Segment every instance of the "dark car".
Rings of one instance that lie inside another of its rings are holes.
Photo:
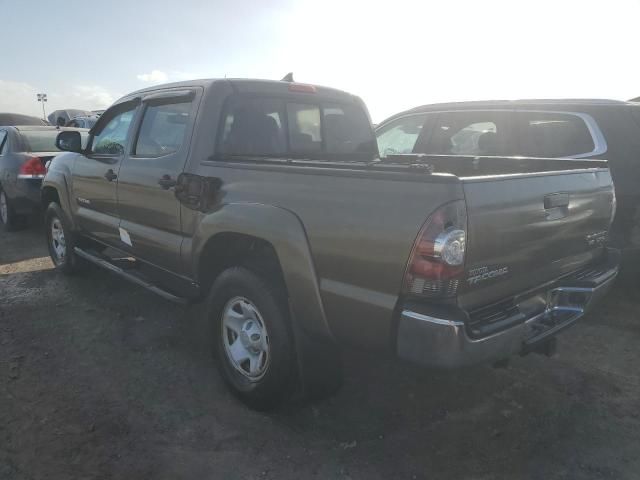
[[[72,274],[83,261],[93,263],[175,302],[206,300],[205,323],[223,377],[237,395],[253,406],[267,408],[298,389],[309,396],[326,393],[340,384],[340,346],[360,346],[432,367],[461,367],[533,351],[551,351],[555,334],[575,323],[610,287],[617,274],[617,254],[605,246],[614,206],[613,184],[606,160],[523,159],[516,166],[510,158],[492,158],[475,166],[459,162],[423,162],[419,156],[379,159],[367,109],[358,97],[334,89],[280,81],[217,79],[156,86],[127,95],[108,109],[92,129],[85,148],[78,132],[60,132],[57,145],[70,152],[54,157],[42,186],[47,242],[56,269]],[[479,143],[473,132],[465,134],[459,145]]]
[[[51,126],[28,126],[0,126],[0,225],[7,230],[11,230],[23,225],[26,218],[40,206],[40,187],[46,171],[46,163],[60,152],[55,145],[56,136],[62,130]]]
[[[0,126],[23,125],[29,125],[46,126],[50,124],[46,121],[37,117],[14,113],[0,113]]]
[[[617,196],[617,213],[612,229],[611,240],[614,245],[624,249],[628,256],[636,256],[640,248],[640,149],[640,104],[613,100],[531,100],[466,102],[426,105],[394,115],[377,126],[376,135],[381,156],[400,153],[417,153],[459,161],[464,158],[472,166],[476,158],[487,156],[514,157],[512,161],[515,167],[522,161],[517,157],[560,158],[580,160],[605,159],[609,161]]]

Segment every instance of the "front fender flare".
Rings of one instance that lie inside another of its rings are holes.
[[[60,169],[50,170],[44,179],[41,188],[41,192],[47,187],[56,189],[62,210],[66,213],[68,222],[71,226],[71,228],[75,230],[77,226],[74,218],[70,195],[68,182],[64,170]],[[45,208],[48,206],[44,205],[42,206]]]

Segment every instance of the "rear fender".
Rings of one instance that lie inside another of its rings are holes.
[[[340,352],[329,327],[320,295],[319,287],[314,265],[304,226],[298,217],[291,212],[282,208],[261,204],[243,203],[225,205],[220,210],[206,215],[200,224],[193,239],[193,272],[200,272],[199,259],[208,240],[221,233],[234,233],[252,236],[268,242],[274,247],[282,270],[289,299],[289,306],[291,313],[291,323],[297,355],[297,364],[302,395],[307,398],[322,398],[332,393],[340,386],[342,365]]]
[[[294,321],[309,334],[320,335],[333,339],[326,317],[320,295],[317,277],[305,230],[299,218],[291,212],[282,208],[263,204],[244,203],[224,205],[221,209],[206,215],[199,225],[193,240],[192,272],[200,272],[199,259],[208,240],[221,233],[235,233],[252,236],[269,242],[274,248],[278,257],[283,273]]]

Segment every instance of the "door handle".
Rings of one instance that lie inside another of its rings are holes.
[[[117,178],[117,174],[111,169],[110,169],[104,174],[104,178],[108,181],[110,182],[116,179]]]
[[[168,189],[176,186],[177,182],[176,180],[171,178],[169,175],[165,174],[158,181],[158,183],[163,189],[168,190]]]
[[[562,207],[568,207],[570,198],[568,193],[554,193],[552,194],[547,194],[544,198],[544,208],[547,209]]]

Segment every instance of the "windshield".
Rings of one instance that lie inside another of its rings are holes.
[[[24,143],[24,150],[28,152],[55,152],[60,151],[55,144],[57,136],[60,132],[60,130],[54,130],[32,131],[22,131],[21,133]],[[88,137],[88,133],[85,131],[81,131],[82,143],[84,146]]]

